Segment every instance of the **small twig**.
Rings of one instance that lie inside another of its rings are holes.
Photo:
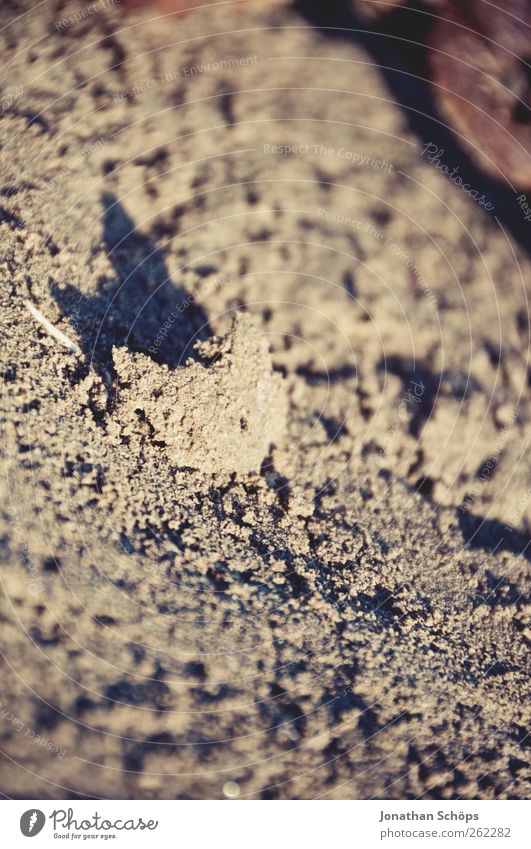
[[[29,300],[24,300],[24,304],[31,314],[44,328],[49,334],[67,348],[70,352],[80,354],[82,353],[78,345],[70,339],[60,330],[53,325],[51,323],[42,313],[39,309],[34,306]]]

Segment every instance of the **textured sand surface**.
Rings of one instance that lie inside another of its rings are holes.
[[[111,431],[133,450],[133,443],[137,441],[136,450],[142,455],[144,443],[156,443],[164,449],[171,464],[213,474],[220,472],[258,472],[271,447],[282,439],[286,422],[286,400],[281,375],[273,374],[267,341],[258,331],[256,324],[248,314],[237,312],[232,328],[225,338],[197,343],[196,349],[205,361],[204,365],[190,360],[185,366],[171,370],[154,362],[152,358],[143,354],[131,355],[126,348],[115,349],[113,359],[120,388]]]
[[[288,9],[200,10],[178,21],[123,18],[118,10],[99,8],[77,21],[82,4],[50,2],[17,18],[29,4],[7,4],[2,18],[3,96],[10,98],[1,120],[0,236],[2,347],[1,609],[3,662],[0,715],[1,791],[12,798],[222,798],[226,782],[237,782],[241,798],[521,798],[529,795],[529,575],[531,512],[528,285],[531,262],[500,216],[499,223],[421,152],[438,137],[419,138],[367,50],[354,40],[331,38]],[[26,299],[80,348],[79,355],[60,345],[28,311]],[[442,157],[450,168],[460,165],[453,152]]]

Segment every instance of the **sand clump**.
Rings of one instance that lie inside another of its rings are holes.
[[[196,350],[202,362],[188,361],[187,365],[170,371],[167,366],[158,364],[144,354],[132,354],[125,348],[115,348],[113,355],[119,381],[118,400],[118,415],[113,429],[126,438],[145,431],[148,438],[164,446],[170,460],[179,466],[195,469],[206,473],[258,471],[272,444],[280,441],[285,427],[287,404],[282,377],[273,373],[267,338],[258,334],[256,323],[247,314],[238,314],[226,336],[213,338],[196,344]]]

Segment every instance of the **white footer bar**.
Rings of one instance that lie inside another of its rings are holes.
[[[332,846],[366,849],[373,847],[411,847],[440,849],[470,846],[523,848],[531,845],[529,830],[531,802],[521,801],[431,801],[427,802],[391,801],[287,801],[281,802],[243,801],[238,803],[227,801],[10,801],[2,802],[2,845],[7,847],[30,846],[38,847],[84,845],[127,847],[188,847],[226,846],[232,849],[283,849],[296,846],[302,849],[323,849]]]

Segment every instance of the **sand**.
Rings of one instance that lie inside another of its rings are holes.
[[[273,373],[267,340],[259,332],[256,322],[246,313],[237,313],[230,331],[225,337],[196,343],[195,349],[204,360],[204,364],[189,360],[186,366],[169,370],[166,365],[159,366],[150,356],[130,353],[126,347],[113,350],[113,361],[119,387],[114,419],[110,430],[122,443],[142,456],[145,444],[156,444],[165,450],[168,463],[178,467],[199,470],[207,474],[259,472],[271,448],[279,443],[285,430],[287,401],[281,375]]]
[[[48,3],[19,17],[32,4],[10,3],[2,11],[3,94],[11,99],[0,121],[2,317],[2,655],[0,791],[15,798],[406,798],[523,798],[529,795],[529,576],[531,509],[527,282],[531,263],[519,236],[526,226],[516,199],[470,172],[475,197],[444,175],[426,145],[438,143],[441,161],[470,175],[457,149],[441,144],[437,122],[422,135],[363,41],[332,37],[289,8],[200,9],[178,21],[123,17],[119,9],[98,7],[79,22],[80,3]],[[73,343],[73,351],[53,337],[24,303],[28,302]],[[477,202],[482,193],[495,206],[492,216]]]

